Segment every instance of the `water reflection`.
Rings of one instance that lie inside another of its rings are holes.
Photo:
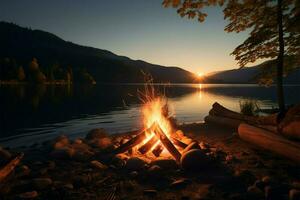
[[[138,89],[142,91],[143,85],[109,85],[51,86],[41,85],[33,87],[31,86],[0,86],[0,106],[1,110],[0,133],[0,143],[5,143],[11,145],[18,143],[21,141],[27,143],[43,140],[52,137],[57,134],[64,133],[76,137],[83,135],[89,130],[96,127],[103,127],[112,133],[125,131],[140,128],[141,124],[140,116],[139,101],[136,94]],[[269,88],[259,87],[255,85],[218,85],[196,84],[176,84],[174,85],[157,85],[161,88],[165,88],[166,94],[169,98],[171,109],[180,122],[201,121],[207,114],[212,104],[216,101],[233,110],[239,110],[239,100],[246,98],[256,99],[261,107],[267,107],[274,106],[276,94],[274,87]],[[286,86],[285,89],[288,104],[300,102],[300,96],[298,93],[300,86]],[[6,141],[13,138],[20,138],[13,141]],[[28,137],[24,137],[27,133]]]

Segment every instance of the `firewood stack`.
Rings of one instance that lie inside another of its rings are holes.
[[[180,162],[181,154],[178,149],[180,149],[184,150],[188,145],[181,141],[177,138],[173,136],[169,138],[163,131],[158,123],[153,123],[153,124],[150,128],[146,129],[145,129],[125,143],[119,146],[114,152],[116,154],[124,153],[124,152],[132,150],[133,147],[140,145],[138,149],[138,152],[143,155],[151,151],[151,152],[155,157],[159,157],[165,148],[170,154],[177,162]],[[147,131],[148,133],[151,132],[155,134],[147,140]],[[141,146],[141,144],[145,139],[147,141],[143,144]]]

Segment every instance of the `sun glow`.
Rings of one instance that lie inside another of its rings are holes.
[[[200,79],[203,75],[203,73],[199,72],[198,71],[197,75]]]

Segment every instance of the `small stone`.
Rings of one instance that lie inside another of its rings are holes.
[[[89,160],[94,154],[91,152],[86,151],[86,152],[79,151],[75,151],[75,153],[72,157],[72,159],[73,159],[80,162],[85,162]]]
[[[150,197],[155,197],[157,195],[157,191],[156,190],[148,189],[149,190],[145,190],[144,189],[143,194]]]
[[[40,176],[41,175],[43,175],[47,174],[48,170],[48,168],[41,168],[39,171]]]
[[[86,174],[87,175],[79,175],[75,176],[73,180],[73,184],[75,188],[79,188],[87,186],[90,182],[91,181],[91,177],[90,176]]]
[[[260,189],[260,190],[264,190],[265,184],[264,182],[260,180],[256,180],[254,184],[254,186]]]
[[[33,180],[33,184],[36,189],[41,190],[48,188],[53,183],[51,179],[49,178],[36,178],[34,179]]]
[[[180,179],[173,181],[170,185],[171,188],[174,189],[181,189],[186,187],[189,182],[188,179],[187,179],[184,178]]]
[[[236,158],[232,155],[228,155],[225,157],[225,161],[230,162],[234,161],[235,159]]]
[[[138,172],[137,171],[133,171],[131,172],[130,173],[130,177],[135,178],[138,176]]]
[[[265,199],[268,200],[279,200],[283,199],[283,196],[282,192],[279,187],[266,186],[265,189]]]
[[[74,140],[73,143],[74,144],[80,144],[78,145],[83,144],[83,140],[78,138]]]
[[[48,169],[50,170],[54,170],[56,166],[56,163],[53,161],[48,161]]]
[[[37,197],[38,196],[38,192],[36,191],[32,191],[30,192],[26,192],[19,195],[19,198],[24,199],[32,199]]]
[[[23,165],[19,168],[18,169],[18,176],[23,177],[24,176],[28,176],[29,175],[31,171],[29,167],[27,165]]]
[[[112,142],[110,138],[106,137],[104,138],[102,138],[94,139],[92,143],[95,147],[97,147],[101,149],[113,148]]]
[[[160,166],[156,165],[151,166],[148,170],[148,172],[154,173],[158,173],[162,170]]]
[[[107,166],[103,164],[99,161],[95,160],[94,160],[90,162],[91,166],[97,169],[104,170],[108,168]]]
[[[256,179],[256,178],[251,171],[247,170],[243,170],[239,171],[240,170],[236,171],[235,172],[235,176],[239,178],[239,180],[240,178],[242,182],[244,182],[249,185],[250,184],[252,184]]]
[[[64,185],[63,184],[63,188],[67,189],[68,190],[73,190],[74,188],[73,184],[69,183]]]
[[[67,147],[70,143],[70,142],[67,136],[63,135],[61,135],[54,139],[53,143],[52,147],[53,145],[53,149],[59,149]]]
[[[300,190],[295,189],[291,189],[289,192],[289,200],[300,200]]]
[[[120,168],[124,167],[126,162],[125,159],[121,159],[123,158],[118,155],[117,155],[113,157],[111,161],[111,165],[109,166],[114,166],[116,168]]]
[[[130,170],[134,170],[138,171],[145,168],[146,162],[143,160],[139,158],[135,157],[132,157],[128,159],[125,166],[126,168],[126,169]]]
[[[291,188],[299,189],[300,191],[300,181],[296,181],[292,182],[291,186],[293,187]]]
[[[109,136],[108,135],[106,131],[102,128],[95,128],[97,129],[93,129],[86,135],[86,139],[88,140],[92,140],[101,138],[105,138]]]
[[[155,166],[154,165],[158,166],[163,170],[173,170],[178,169],[178,165],[175,160],[171,159],[157,159],[151,162],[151,166]]]
[[[262,178],[262,182],[266,185],[270,185],[273,181],[273,179],[269,176],[265,176]]]
[[[199,170],[207,168],[211,165],[211,161],[207,155],[200,150],[198,149],[193,149],[183,154],[180,161],[181,165],[184,170],[191,171],[199,171]]]
[[[247,196],[251,197],[253,199],[260,199],[264,197],[264,193],[258,188],[255,186],[249,186],[247,190],[248,194]]]
[[[72,158],[75,154],[75,150],[72,148],[67,147],[65,148],[57,149],[51,152],[50,154],[53,158],[58,159],[68,159]]]

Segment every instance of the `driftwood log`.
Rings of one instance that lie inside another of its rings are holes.
[[[274,114],[266,116],[250,116],[244,115],[240,113],[232,111],[226,108],[219,104],[220,103],[215,102],[212,107],[210,114],[213,115],[221,116],[225,117],[242,121],[246,122],[249,124],[253,124],[270,125],[274,125],[274,127],[277,123],[277,114]]]
[[[295,142],[290,141],[286,139],[279,135],[277,135],[271,132],[251,125],[242,123],[239,127],[238,130],[238,134],[241,139],[248,142],[253,144],[261,148],[271,151],[288,158],[300,164],[300,144]]]
[[[155,126],[154,132],[159,139],[163,145],[175,159],[178,163],[180,161],[181,155],[180,153],[176,148],[165,134],[158,124],[156,122],[156,128]]]
[[[231,128],[236,129],[239,127],[239,126],[243,121],[235,119],[223,117],[221,116],[220,116],[209,115],[204,118],[206,119],[204,119],[206,123],[212,123],[217,124]]]
[[[236,129],[238,128],[239,124],[244,123],[250,124],[257,127],[273,132],[277,134],[281,134],[289,138],[294,139],[300,140],[300,105],[292,106],[294,107],[289,108],[282,121],[278,125],[277,120],[277,114],[274,114],[266,116],[247,116],[230,110],[224,107],[218,103],[214,103],[211,110],[210,109],[209,116],[205,117],[205,122],[217,124]]]
[[[21,154],[20,154],[10,161],[10,162],[0,169],[0,183],[2,183],[6,178],[15,168],[20,162],[22,159],[24,155],[22,152]]]

